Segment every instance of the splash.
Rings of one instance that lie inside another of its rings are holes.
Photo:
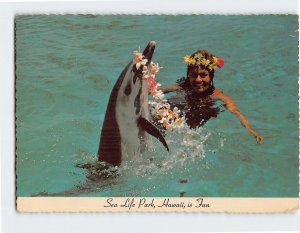
[[[205,160],[205,144],[210,136],[210,133],[205,132],[203,128],[194,129],[190,129],[186,124],[182,128],[174,129],[170,132],[169,132],[167,141],[170,146],[171,150],[168,155],[158,144],[154,143],[151,151],[144,152],[137,160],[133,161],[125,161],[120,167],[120,174],[128,176],[136,176],[145,178],[150,179],[156,178],[163,175],[170,174],[174,168],[185,168],[191,162],[195,162],[195,161],[199,164]],[[204,163],[206,167],[206,162],[204,162]]]

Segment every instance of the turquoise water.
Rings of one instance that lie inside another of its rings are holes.
[[[16,105],[17,145],[16,158],[17,196],[62,193],[72,190],[68,195],[79,196],[164,196],[176,197],[184,192],[187,197],[200,196],[223,197],[297,197],[299,192],[298,179],[299,170],[298,147],[298,34],[298,19],[297,15],[247,16],[147,16],[37,15],[16,17]],[[87,180],[87,171],[76,167],[77,163],[92,163],[96,161],[101,128],[110,92],[121,71],[133,57],[132,52],[139,47],[144,48],[149,40],[156,40],[157,46],[153,59],[163,67],[157,77],[160,83],[167,85],[172,84],[186,72],[182,57],[199,49],[209,49],[213,54],[225,58],[225,66],[215,74],[215,86],[234,99],[240,110],[248,119],[255,130],[264,136],[265,142],[261,145],[257,145],[254,139],[229,111],[222,111],[217,118],[211,119],[202,127],[194,131],[186,128],[168,133],[167,138],[171,153],[166,152],[159,142],[153,139],[155,150],[145,153],[139,161],[129,161],[121,167],[117,178],[92,182]],[[180,179],[186,179],[188,183],[179,183]]]

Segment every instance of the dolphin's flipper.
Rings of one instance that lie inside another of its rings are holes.
[[[144,118],[143,117],[139,117],[137,120],[138,125],[145,131],[151,135],[157,138],[166,148],[169,153],[169,148],[164,138],[160,132],[154,125]]]

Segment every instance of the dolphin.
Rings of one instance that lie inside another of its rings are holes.
[[[115,166],[119,166],[123,160],[127,161],[135,159],[138,156],[149,146],[149,136],[145,133],[147,133],[157,138],[166,148],[169,151],[168,145],[159,130],[149,121],[148,100],[148,85],[147,81],[143,80],[143,65],[137,69],[135,62],[131,61],[122,72],[116,82],[111,92],[101,132],[98,153],[98,160],[103,161]],[[145,49],[143,53],[143,58],[147,60],[146,67],[150,64],[156,45],[155,41],[150,41]]]

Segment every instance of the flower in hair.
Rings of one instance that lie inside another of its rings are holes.
[[[212,59],[207,59],[200,53],[198,53],[193,56],[186,55],[183,59],[185,64],[189,66],[199,66],[201,65],[209,69],[210,70],[214,70],[216,67],[221,68],[224,64],[224,59],[222,58],[217,57],[213,56]]]
[[[218,68],[222,68],[224,64],[224,59],[219,57],[218,59],[217,57],[217,64]]]

